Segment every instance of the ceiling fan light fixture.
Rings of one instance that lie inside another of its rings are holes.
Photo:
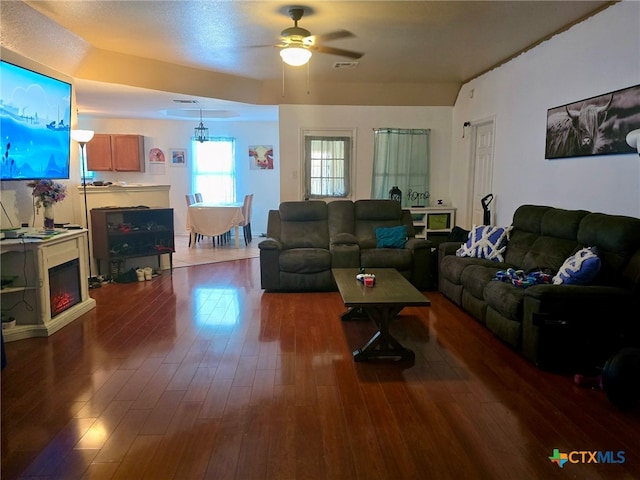
[[[200,110],[200,122],[198,126],[194,130],[194,135],[193,139],[201,143],[208,141],[209,137],[209,130],[203,125],[202,118],[202,110]]]
[[[311,57],[312,53],[309,49],[299,46],[294,45],[283,48],[280,52],[280,56],[285,63],[291,66],[301,66],[307,63]]]

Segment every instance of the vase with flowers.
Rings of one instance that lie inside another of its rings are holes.
[[[53,206],[57,203],[63,200],[66,196],[66,186],[60,183],[47,179],[30,181],[27,185],[33,189],[32,194],[35,199],[35,206],[38,210],[42,206],[44,210],[44,231],[50,231],[54,230],[54,215]]]

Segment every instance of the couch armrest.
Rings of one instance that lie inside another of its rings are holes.
[[[266,238],[259,243],[258,246],[260,250],[281,250],[283,246],[281,242],[279,240],[272,238]]]
[[[424,239],[411,237],[406,241],[405,247],[415,253],[418,250],[422,249],[426,249],[430,252],[433,247],[433,243],[431,241]]]
[[[330,240],[330,245],[358,245],[358,241],[354,234],[348,233],[339,233],[332,236]]]
[[[332,262],[332,268],[360,268],[360,248],[357,243],[353,244],[334,244],[332,243],[330,247]]]
[[[455,255],[456,252],[460,247],[462,243],[460,242],[443,242],[438,245],[439,254],[443,256],[448,255]]]
[[[524,297],[522,329],[522,352],[526,358],[543,367],[560,367],[565,364],[573,367],[578,364],[592,367],[600,363],[618,347],[622,338],[628,336],[635,328],[633,324],[638,323],[625,313],[632,305],[634,300],[631,291],[623,288],[604,286],[556,285],[535,285],[526,289]]]
[[[605,325],[619,322],[619,318],[612,318],[622,316],[622,313],[632,307],[633,295],[629,290],[620,287],[604,286],[566,285],[536,285],[526,288],[524,298],[523,323],[535,324],[537,322],[534,317],[540,315],[551,315],[564,322],[574,322],[594,321]]]
[[[412,272],[412,283],[417,289],[422,291],[427,290],[432,290],[435,286],[436,282],[433,273],[433,262],[435,261],[432,242],[428,240],[413,238],[408,239],[405,248],[411,251],[413,259]]]
[[[461,247],[461,243],[457,242],[441,242],[438,246],[437,262],[439,266],[444,257],[450,255],[455,255],[456,251]]]
[[[603,301],[609,302],[620,301],[631,301],[631,292],[624,288],[609,286],[587,285],[562,285],[544,284],[542,285],[535,285],[526,289],[525,294],[525,299],[529,298],[541,303],[541,306],[550,305],[564,304],[576,302],[580,302],[584,305],[594,304]]]

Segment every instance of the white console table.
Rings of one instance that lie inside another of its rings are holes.
[[[64,230],[48,238],[28,238],[29,234],[36,234],[36,229],[25,231],[25,237],[14,239],[5,239],[0,242],[1,265],[2,277],[14,279],[10,285],[0,291],[2,299],[2,309],[4,316],[16,318],[16,325],[3,330],[3,335],[6,342],[32,337],[42,337],[51,335],[95,307],[96,301],[88,295],[87,240],[87,230]],[[75,304],[52,317],[49,275],[49,269],[74,261],[78,259],[78,273],[79,299]]]

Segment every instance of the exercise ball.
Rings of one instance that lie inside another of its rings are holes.
[[[618,407],[624,409],[634,407],[640,399],[640,348],[624,348],[607,360],[602,372],[602,386],[609,400]]]

